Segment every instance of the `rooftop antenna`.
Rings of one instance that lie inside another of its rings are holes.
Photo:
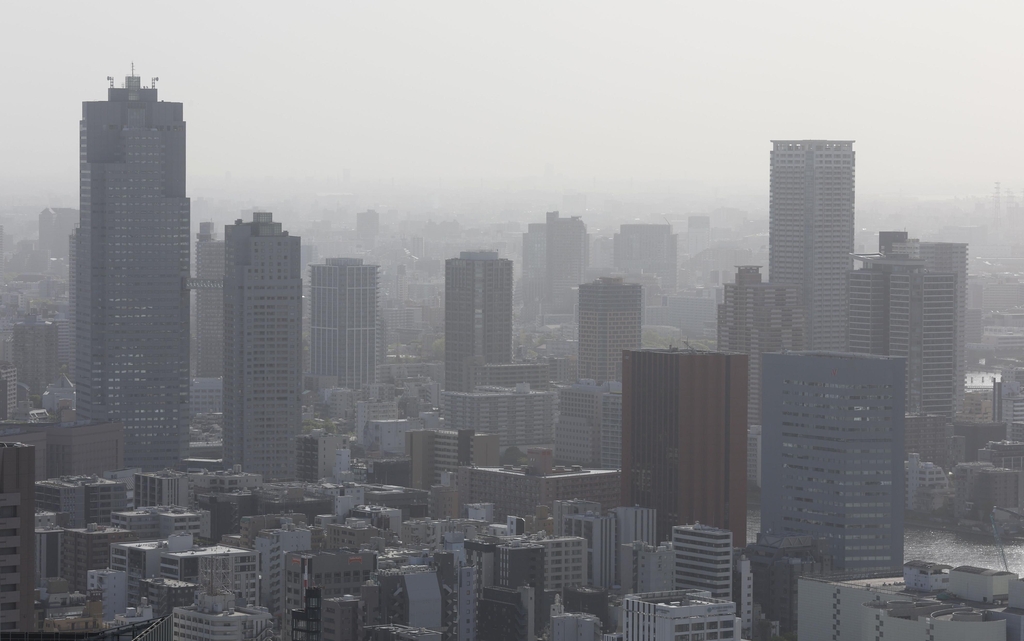
[[[131,76],[135,77],[134,66],[134,62],[132,62],[131,65]]]
[[[159,77],[153,77],[151,80],[151,88],[156,89],[156,84],[158,80],[159,82]]]
[[[110,76],[107,76],[107,79],[109,83],[109,87],[112,88],[114,88],[114,77]]]

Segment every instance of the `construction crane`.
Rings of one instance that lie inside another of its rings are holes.
[[[995,544],[999,549],[999,554],[1002,558],[1002,568],[1010,572],[1010,563],[1007,563],[1007,552],[1006,548],[1002,547],[1002,539],[999,538],[999,527],[995,523],[995,510],[992,510],[992,513],[987,516],[992,522],[992,536],[995,537]]]

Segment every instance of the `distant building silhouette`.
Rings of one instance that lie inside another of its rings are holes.
[[[629,349],[635,350],[641,348],[642,310],[642,289],[640,284],[626,283],[620,278],[601,278],[591,283],[581,284],[579,290],[578,370],[580,378],[601,382],[621,380],[622,362],[622,351]]]
[[[378,331],[378,265],[364,265],[361,258],[328,258],[325,264],[310,264],[311,315],[310,322],[310,373],[315,376],[337,377],[336,387],[359,389],[364,385],[376,382]]]

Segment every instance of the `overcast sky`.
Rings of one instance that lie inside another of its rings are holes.
[[[1024,2],[795,2],[333,2],[329,3],[217,2],[3,2],[0,62],[5,89],[0,96],[0,189],[13,193],[46,185],[61,191],[77,190],[77,130],[82,100],[103,100],[109,74],[120,86],[133,60],[144,84],[157,75],[161,98],[185,103],[191,177],[279,178],[334,177],[349,167],[354,178],[422,180],[477,178],[502,180],[543,174],[548,163],[559,173],[583,179],[695,180],[727,189],[767,191],[770,138],[832,138],[857,140],[859,191],[929,196],[988,194],[997,179],[1013,190],[1024,189],[1022,44]]]

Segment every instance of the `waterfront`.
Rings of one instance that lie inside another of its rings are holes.
[[[938,529],[908,525],[905,530],[904,560],[922,560],[942,563],[955,566],[969,565],[1002,570],[1002,563],[998,549],[991,536],[977,535],[965,535]],[[1017,542],[1006,544],[1006,555],[1010,571],[1024,575],[1024,544]],[[748,541],[753,541],[760,526],[759,506],[748,509]]]

